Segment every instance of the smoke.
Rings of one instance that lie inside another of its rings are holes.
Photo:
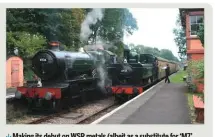
[[[107,77],[107,73],[101,65],[99,67],[98,65],[97,71],[99,75],[100,81],[98,82],[98,86],[102,89],[104,88],[106,84],[105,85],[105,81]],[[104,90],[102,90],[102,91],[103,91]]]
[[[112,47],[113,47],[113,44],[105,42],[104,40],[100,39],[99,38],[96,42],[96,44],[93,44],[84,46],[84,49],[87,50],[99,50],[97,49],[103,50],[107,50]]]
[[[104,58],[102,58],[102,61],[103,63],[101,64],[98,66],[97,67],[97,72],[99,79],[99,80],[98,84],[97,84],[100,89],[101,92],[105,94],[109,94],[107,90],[105,90],[106,85],[107,86],[111,86],[112,85],[112,81],[110,78],[109,80],[108,73],[105,69],[104,66],[105,68],[104,64],[103,64],[104,62]]]
[[[84,21],[82,22],[81,27],[80,40],[83,42],[87,42],[85,41],[91,42],[87,40],[89,40],[89,37],[93,32],[90,27],[91,25],[95,25],[97,22],[102,20],[104,16],[104,13],[105,9],[97,8],[95,10],[94,8],[91,12],[90,11],[87,15]],[[86,50],[91,50],[104,49],[108,50],[109,48],[114,47],[112,46],[114,45],[109,42],[96,35],[95,41],[93,41],[94,43],[89,44],[91,45],[87,45],[83,48]],[[112,29],[114,29],[113,27]]]
[[[79,50],[79,52],[85,52],[83,47],[80,47]]]
[[[81,25],[80,41],[84,42],[88,41],[89,37],[93,32],[90,28],[91,25],[95,25],[97,22],[102,20],[104,15],[104,9],[93,9],[92,11],[88,13],[85,19]],[[96,68],[96,72],[99,79],[98,86],[101,90],[101,92],[105,93],[105,91],[104,89],[107,83],[108,78],[108,74],[105,68],[105,59],[102,55],[102,57],[98,59],[101,61]],[[86,51],[95,50],[93,51],[102,50],[107,50],[114,45],[102,39],[101,37],[97,36],[96,37],[94,43],[89,45],[84,46],[83,49]],[[83,51],[81,48],[79,51]]]
[[[97,22],[102,20],[103,16],[103,9],[93,9],[92,11],[88,13],[85,19],[81,25],[81,32],[80,37],[81,41],[87,41],[89,36],[92,34],[92,30],[90,28],[91,25],[95,25]]]
[[[124,64],[123,66],[123,70],[126,72],[131,72],[132,71],[132,67],[128,65]]]

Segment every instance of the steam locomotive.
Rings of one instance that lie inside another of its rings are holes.
[[[112,80],[112,86],[109,87],[109,89],[113,94],[118,101],[125,101],[138,95],[143,92],[145,87],[152,85],[157,82],[165,78],[165,69],[162,69],[167,65],[165,64],[169,64],[171,74],[174,73],[179,70],[179,66],[177,62],[171,61],[158,57],[155,56],[151,54],[137,54],[136,52],[130,51],[128,47],[124,46],[124,60],[126,60],[122,63],[119,63],[111,64],[108,70],[111,78]]]
[[[112,59],[115,55],[109,51],[102,50],[100,51],[71,52],[63,51],[59,50],[59,42],[49,42],[50,49],[40,51],[36,53],[32,59],[32,69],[35,74],[40,78],[39,81],[27,82],[27,86],[18,87],[16,92],[15,97],[19,99],[23,98],[28,100],[29,109],[43,108],[47,109],[57,111],[66,106],[71,105],[71,101],[75,98],[79,98],[84,103],[89,95],[94,96],[98,94],[104,95],[108,95],[108,90],[105,89],[105,85],[108,84],[107,78],[104,78],[104,73],[101,77],[101,73],[106,71],[108,64],[111,64]]]

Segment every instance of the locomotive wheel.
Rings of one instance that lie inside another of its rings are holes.
[[[124,102],[122,97],[115,96],[115,102],[119,103],[123,103]]]
[[[81,93],[81,103],[84,104],[86,103],[86,94],[83,90]]]
[[[133,97],[135,97],[139,95],[139,90],[136,88],[134,88],[133,91]]]
[[[62,108],[62,104],[61,100],[56,100],[52,102],[53,112],[57,112],[61,111]]]
[[[112,93],[112,89],[111,88],[112,84],[112,80],[111,79],[107,79],[106,82],[106,86],[104,86],[108,88],[105,88],[106,93],[107,95],[111,95]]]
[[[150,84],[153,83],[153,77],[154,76],[150,77]]]
[[[33,101],[30,99],[28,99],[28,113],[32,113],[33,111]]]
[[[107,87],[109,88],[106,88],[107,94],[110,95],[112,94],[112,90],[111,87]]]

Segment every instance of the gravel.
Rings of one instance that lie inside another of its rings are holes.
[[[69,113],[63,114],[57,117],[54,117],[48,120],[41,123],[42,124],[74,124],[78,123],[83,120],[87,118],[106,108],[114,104],[114,98],[112,97],[108,98],[94,101],[92,102],[88,102],[87,104],[80,107],[76,108],[71,107]],[[27,104],[23,103],[19,101],[14,101],[16,102],[7,103],[7,124],[23,124],[30,123],[30,122],[38,120],[47,116],[49,115],[45,114],[28,114],[27,108]],[[94,117],[99,117],[107,113],[112,107],[99,114]],[[89,120],[85,121],[84,122],[84,123],[88,123]],[[91,117],[92,120],[91,121],[94,119],[92,118]]]
[[[76,124],[83,120],[87,118],[106,108],[113,105],[114,103],[114,98],[111,97],[111,98],[100,100],[87,104],[81,107],[70,111],[69,113],[61,115],[62,116],[56,117],[55,117],[46,121],[45,121],[40,124]]]

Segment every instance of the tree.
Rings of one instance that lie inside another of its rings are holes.
[[[21,56],[24,60],[31,58],[38,50],[43,49],[44,49],[44,45],[46,44],[46,40],[42,35],[38,34],[31,34],[27,32],[7,32],[7,48],[9,51],[10,55],[14,55],[13,51],[15,46],[18,50],[19,56]]]
[[[130,45],[129,43],[129,49],[130,47],[131,51],[137,52],[139,54],[151,54],[155,56],[160,57],[165,59],[174,61],[179,62],[178,58],[173,55],[172,51],[171,51],[167,49],[163,49],[159,50],[158,48],[153,47],[153,48],[151,47],[140,45],[135,46],[135,45],[131,43]]]
[[[160,52],[160,57],[170,60],[177,61],[179,60],[173,55],[172,51],[171,51],[167,49],[162,49]]]
[[[177,26],[177,28],[175,28],[174,27],[173,32],[175,36],[174,40],[177,46],[178,46],[180,58],[184,58],[186,55],[186,49],[187,51],[186,46],[186,35],[185,31],[182,26],[181,24],[180,17],[179,15],[177,18],[176,24]]]
[[[73,10],[69,10],[65,12],[62,12],[61,14],[61,18],[60,18],[62,21],[63,27],[60,29],[59,40],[65,44],[68,49],[76,49],[80,48],[80,35],[81,23],[83,22],[85,15],[85,11],[82,9],[71,9]]]
[[[138,45],[133,48],[135,48],[137,53],[139,54],[144,53],[144,45]]]
[[[129,34],[133,34],[134,31],[138,29],[138,28],[136,20],[129,11],[128,9],[104,9],[103,14],[104,14],[102,20],[97,22],[96,24],[92,25],[91,26],[92,33],[89,38],[90,39],[92,44],[96,44],[94,43],[99,40],[105,41],[104,42],[114,46],[119,50],[121,49],[121,53],[122,53],[122,49],[120,45],[116,43],[122,43],[123,41],[124,31],[128,32]],[[119,45],[119,49],[118,47]]]
[[[80,30],[80,25],[84,18],[85,10],[83,9],[7,9],[7,32],[11,31],[12,32],[23,31],[28,32],[32,34],[37,33],[44,36],[45,37],[47,41],[56,40],[60,41],[63,45],[67,46],[70,48],[78,48],[80,42],[79,38]]]
[[[199,38],[201,42],[203,47],[204,47],[204,24],[201,24],[197,33],[197,35]]]

